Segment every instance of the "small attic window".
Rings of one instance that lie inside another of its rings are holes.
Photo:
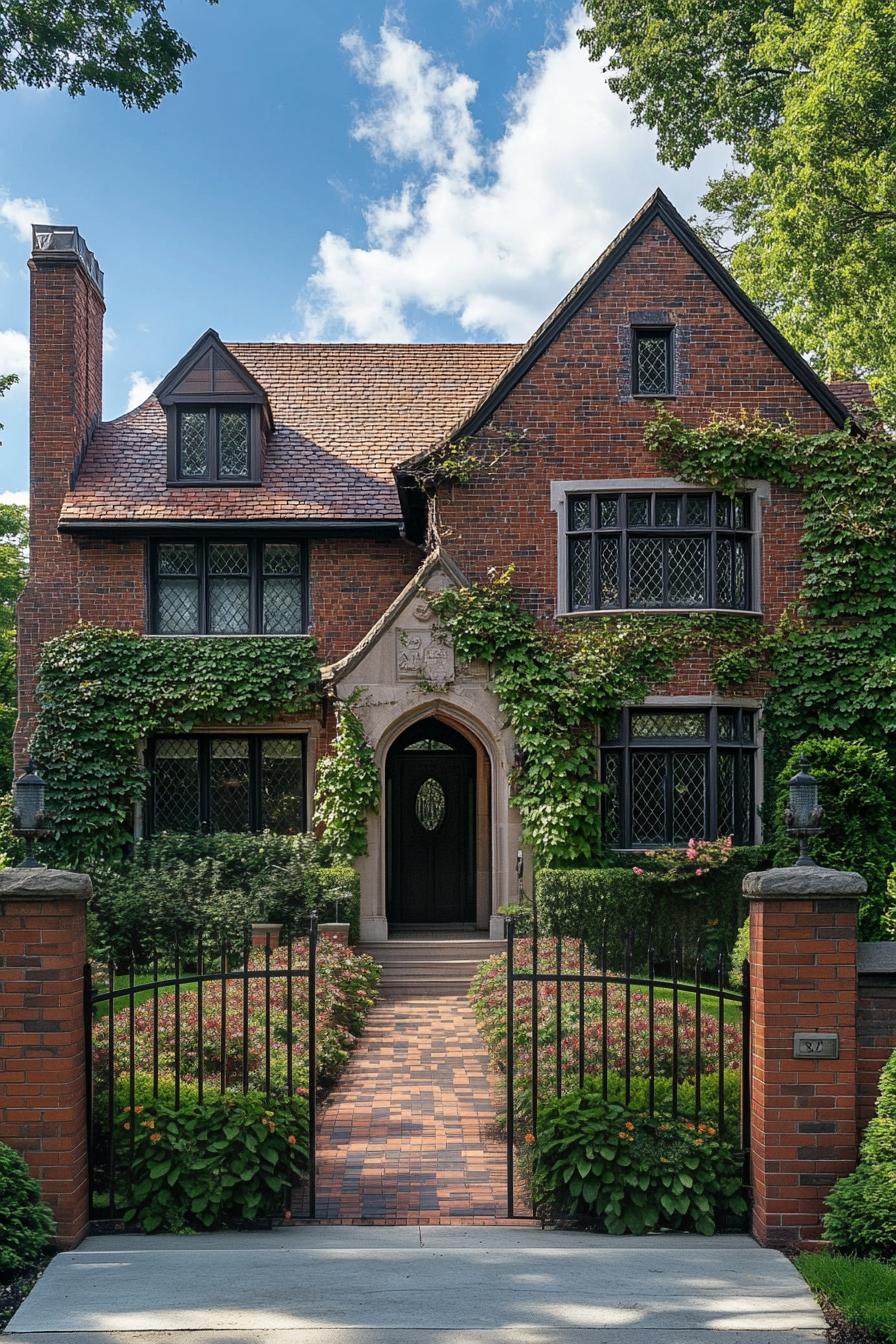
[[[168,485],[248,485],[261,483],[263,449],[272,429],[272,416],[266,392],[211,330],[193,347],[157,389],[157,397],[165,409],[168,422]]]

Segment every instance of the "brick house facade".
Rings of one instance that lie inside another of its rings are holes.
[[[549,623],[574,610],[744,610],[770,625],[799,591],[801,512],[795,493],[746,481],[735,512],[714,494],[667,479],[643,444],[643,429],[660,397],[689,425],[702,425],[716,412],[758,411],[815,433],[844,425],[848,410],[747,299],[660,192],[655,194],[526,345],[296,345],[223,342],[207,331],[145,403],[113,422],[101,421],[103,275],[76,230],[36,227],[32,267],[31,576],[19,606],[20,713],[16,741],[21,761],[33,730],[35,678],[43,642],[81,621],[134,629],[150,638],[258,632],[317,639],[330,706],[326,713],[245,730],[209,728],[188,743],[146,744],[155,790],[187,789],[177,804],[158,796],[136,826],[187,814],[191,824],[240,826],[264,822],[277,772],[303,770],[305,799],[312,797],[314,762],[334,731],[333,703],[362,688],[361,715],[383,776],[383,807],[368,823],[368,854],[361,860],[363,936],[380,939],[394,923],[446,923],[498,929],[497,909],[516,895],[520,833],[509,784],[515,747],[484,667],[455,667],[421,592],[514,566],[518,590],[533,613]],[[762,766],[758,684],[727,700],[714,687],[706,657],[693,656],[646,703],[663,720],[628,714],[603,766],[618,772],[620,848],[670,843],[711,824],[754,839]],[[419,466],[438,445],[486,433],[514,444],[495,472],[424,499]],[[216,794],[216,761],[228,777],[229,796]]]

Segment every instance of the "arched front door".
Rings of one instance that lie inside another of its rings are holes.
[[[476,916],[475,879],[476,756],[473,746],[460,733],[435,718],[427,718],[407,729],[391,747],[387,761],[387,818],[389,830],[387,914],[390,924],[474,924]]]

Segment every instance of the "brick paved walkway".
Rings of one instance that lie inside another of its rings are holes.
[[[323,1221],[397,1223],[436,1223],[459,1220],[498,1221],[506,1215],[506,1176],[504,1144],[496,1130],[487,1055],[469,1006],[463,997],[424,996],[381,1001],[370,1013],[364,1032],[341,1079],[321,1109],[318,1128],[317,1218]]]

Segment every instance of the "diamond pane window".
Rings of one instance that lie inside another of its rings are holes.
[[[179,416],[179,442],[178,447],[179,475],[186,478],[198,478],[206,475],[208,468],[208,413],[204,411],[182,411]]]
[[[304,547],[298,542],[267,543],[261,540],[213,540],[182,544],[159,543],[151,546],[154,633],[233,635],[258,634],[295,635],[304,633],[306,617],[304,565]]]
[[[199,748],[196,738],[161,738],[156,740],[153,777],[154,824],[157,831],[194,832],[200,828]]]
[[[249,450],[250,438],[249,415],[244,411],[219,411],[218,416],[218,459],[219,475],[229,477],[247,477],[249,473]]]
[[[748,529],[750,504],[748,496],[738,496],[734,502],[719,493],[671,494],[632,490],[619,495],[570,496],[567,513],[568,610],[582,611],[609,609],[719,609],[751,610],[751,568],[752,536]]]
[[[445,817],[446,799],[443,787],[438,780],[431,777],[423,781],[418,790],[415,801],[415,814],[420,825],[428,832],[435,832],[442,824]]]
[[[707,735],[707,715],[705,711],[694,711],[632,710],[630,714],[630,736],[640,738],[693,738],[704,739]]]
[[[261,746],[261,784],[262,824],[264,828],[280,833],[291,834],[303,830],[305,773],[304,739],[298,738],[263,739]]]
[[[628,709],[621,711],[619,728],[605,728],[600,739],[600,778],[608,790],[602,801],[605,834],[609,845],[620,849],[683,846],[690,839],[732,835],[736,844],[751,844],[754,837],[754,711],[709,707],[702,709]]]
[[[159,739],[154,742],[150,817],[154,830],[247,832],[265,829],[291,834],[305,829],[305,786],[306,754],[304,736],[233,735],[228,737],[201,734]]]
[[[634,335],[634,385],[633,390],[636,395],[669,395],[672,390],[671,330],[655,331],[635,330]]]
[[[613,496],[599,499],[599,523],[602,528],[614,528],[618,526],[619,520],[619,503],[617,497]]]
[[[220,738],[211,740],[211,753],[209,771],[209,795],[210,827],[212,831],[244,832],[250,830],[249,742],[244,738]]]

